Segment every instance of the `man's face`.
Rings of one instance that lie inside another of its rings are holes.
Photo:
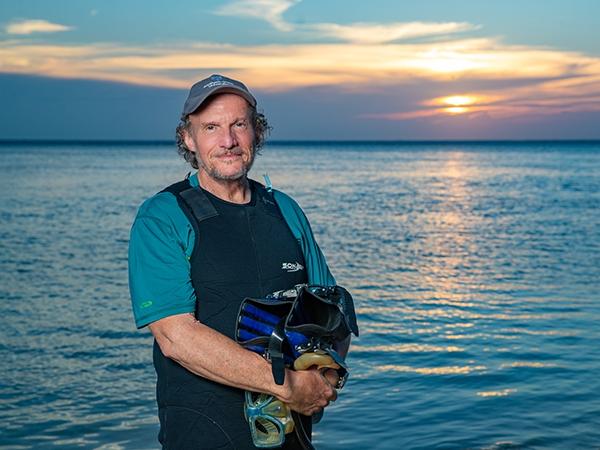
[[[255,136],[252,120],[252,111],[246,100],[236,94],[220,94],[211,99],[200,111],[190,115],[191,129],[184,136],[186,146],[195,153],[199,168],[214,180],[236,180],[246,175],[252,165],[254,158],[253,147]]]

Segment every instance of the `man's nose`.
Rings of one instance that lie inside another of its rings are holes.
[[[222,138],[222,147],[227,148],[232,148],[238,146],[238,142],[237,137],[235,133],[231,128],[228,128],[224,130]]]

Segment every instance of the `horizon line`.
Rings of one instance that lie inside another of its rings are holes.
[[[407,139],[384,139],[380,140],[368,139],[307,139],[303,140],[293,139],[280,139],[267,141],[264,145],[300,145],[323,144],[405,144],[409,145],[432,144],[481,144],[524,143],[551,143],[558,144],[565,143],[600,144],[600,138],[550,139],[537,139],[530,139]],[[61,145],[71,145],[75,144],[86,145],[98,145],[102,144],[121,145],[175,145],[175,140],[159,139],[38,139],[0,138],[0,145],[28,145],[32,144]]]

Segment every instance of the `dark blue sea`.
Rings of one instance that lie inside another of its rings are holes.
[[[362,335],[355,340],[348,361],[351,368],[350,381],[315,430],[317,449],[600,449],[600,143],[489,143],[283,143],[267,145],[252,171],[255,179],[268,172],[274,185],[295,197],[304,208],[339,283],[354,294]],[[8,449],[156,449],[157,424],[150,333],[135,329],[128,295],[126,254],[130,224],[143,199],[184,176],[189,169],[178,159],[173,145],[108,143],[4,143],[0,145],[0,447]]]

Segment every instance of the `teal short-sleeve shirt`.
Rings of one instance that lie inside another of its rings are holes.
[[[190,312],[194,312],[196,299],[190,276],[190,266],[189,259],[193,250],[195,237],[191,224],[179,206],[176,197],[168,192],[161,192],[146,200],[139,209],[131,230],[129,248],[129,282],[131,298],[136,326],[140,328],[152,322],[171,315]],[[189,178],[191,186],[198,186],[197,176],[193,175]]]

